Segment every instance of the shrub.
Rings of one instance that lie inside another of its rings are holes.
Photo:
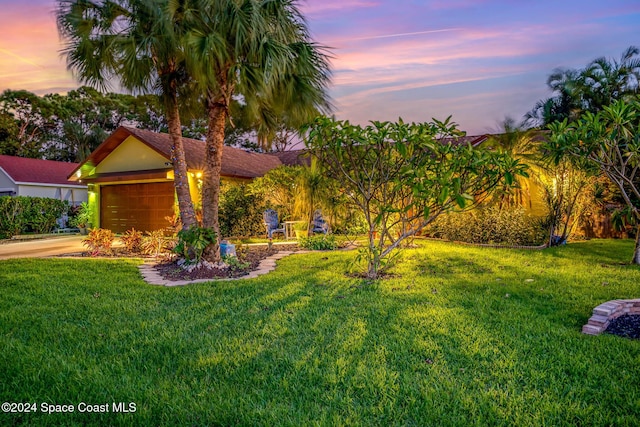
[[[263,213],[266,208],[263,197],[258,194],[251,194],[244,185],[230,185],[222,194],[220,199],[219,210],[220,232],[222,236],[243,238],[246,237],[261,236],[265,234],[265,229],[263,219]]]
[[[162,254],[170,251],[171,243],[171,239],[168,239],[165,235],[165,230],[162,229],[150,232],[147,231],[143,237],[140,247],[142,253],[146,255],[152,255],[157,258]]]
[[[86,202],[82,202],[80,206],[74,207],[72,210],[72,214],[69,223],[71,227],[85,228],[89,226],[92,217],[92,213],[89,204]]]
[[[538,245],[544,243],[546,239],[546,229],[542,221],[525,213],[523,208],[516,208],[505,210],[501,210],[496,207],[485,207],[471,212],[461,213],[450,213],[439,217],[434,223],[430,225],[427,231],[431,236],[448,240],[472,243],[516,245]]]
[[[83,245],[88,247],[89,253],[92,256],[97,256],[111,253],[111,249],[115,236],[111,230],[99,228],[95,228],[90,230],[87,236],[82,241]]]
[[[120,238],[127,251],[134,253],[140,253],[143,236],[142,232],[133,228],[124,232]]]
[[[251,265],[249,262],[239,260],[239,258],[234,256],[224,256],[222,259],[224,263],[228,265],[229,269],[232,271],[239,271],[244,270],[247,268]]]
[[[0,218],[3,218],[0,222],[0,239],[7,239],[19,234],[24,229],[25,223],[25,218],[23,214],[24,206],[27,198],[19,197],[0,197]]]
[[[213,229],[209,228],[195,226],[185,230],[178,231],[178,243],[173,251],[185,259],[186,262],[190,264],[192,263],[197,264],[201,261],[205,248],[216,241],[216,234]]]
[[[15,197],[0,197],[0,219],[0,238],[9,238],[24,232],[47,233],[53,229],[57,220],[70,209],[68,202],[56,199],[35,197],[26,197],[19,196]]]
[[[301,237],[298,241],[299,246],[307,249],[314,250],[335,250],[338,246],[334,235],[326,235],[317,235],[306,237]]]
[[[39,234],[50,232],[56,224],[57,219],[61,217],[69,208],[68,202],[62,201],[57,199],[34,197],[29,197],[24,205],[23,213],[26,229],[25,231],[32,231]]]

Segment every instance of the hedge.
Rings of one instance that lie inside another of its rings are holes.
[[[36,197],[22,197],[24,196],[10,197],[0,197],[0,239],[7,239],[26,232],[45,233],[52,231],[57,221],[69,208],[69,202],[56,199]]]

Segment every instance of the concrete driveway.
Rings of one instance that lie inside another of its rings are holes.
[[[22,241],[11,241],[6,243],[0,244],[0,259],[35,257],[45,257],[71,253],[81,252],[87,249],[81,243],[83,236],[79,235],[67,236],[53,236],[42,239],[38,239]]]

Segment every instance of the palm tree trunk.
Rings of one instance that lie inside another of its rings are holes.
[[[227,115],[227,110],[225,101],[223,97],[215,97],[210,96],[207,102],[208,112],[208,129],[206,137],[206,146],[205,167],[203,173],[202,204],[203,206],[203,227],[211,228],[215,231],[217,238],[215,242],[206,248],[204,257],[209,261],[215,263],[220,261],[220,251],[219,244],[220,240],[219,225],[219,209],[220,181],[222,161],[222,152],[224,144],[224,132]]]
[[[174,177],[174,184],[177,196],[180,215],[183,229],[187,229],[193,226],[197,226],[197,220],[191,197],[186,161],[182,138],[181,125],[178,109],[177,98],[175,95],[170,95],[166,106],[167,112],[167,121],[169,133],[172,142],[171,149],[171,159],[173,167]]]

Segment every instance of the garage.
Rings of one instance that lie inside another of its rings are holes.
[[[132,228],[142,231],[152,231],[167,227],[169,224],[165,217],[174,215],[174,206],[175,202],[173,181],[172,182],[106,185],[100,187],[100,223],[102,228],[109,229],[117,233],[121,233]]]

